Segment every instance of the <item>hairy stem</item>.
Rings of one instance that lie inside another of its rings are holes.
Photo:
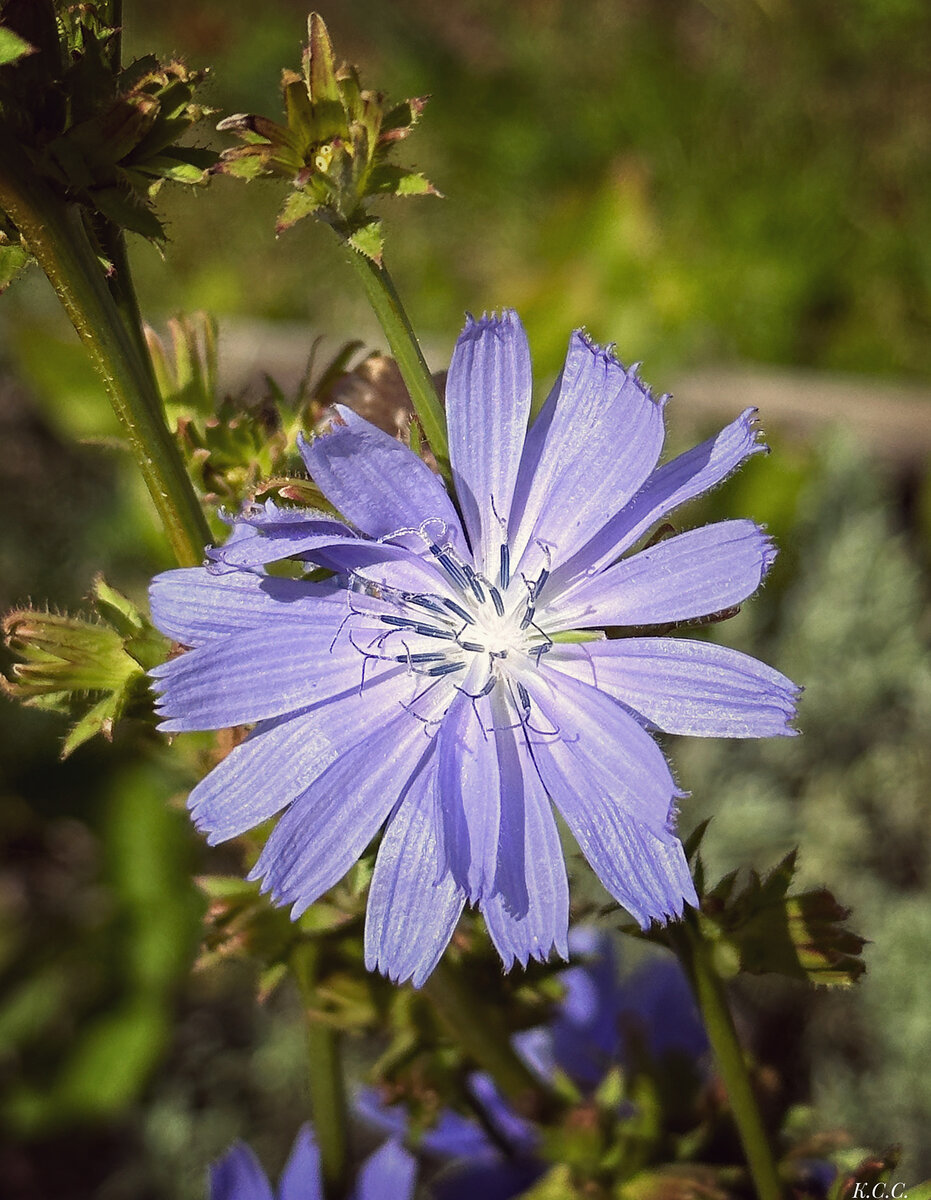
[[[491,1075],[500,1091],[520,1113],[536,1120],[544,1120],[558,1114],[563,1103],[541,1080],[532,1073],[515,1051],[496,1012],[469,988],[462,969],[443,958],[422,988],[451,1037],[485,1070]]]
[[[714,965],[710,945],[702,934],[696,914],[688,911],[682,922],[668,927],[669,942],[684,967],[692,985],[718,1067],[729,1097],[731,1110],[744,1150],[759,1200],[782,1200],[784,1194],[773,1151],[752,1086],[748,1069],[738,1038],[723,982]]]
[[[449,454],[445,413],[415,334],[387,268],[374,262],[359,252],[349,250],[349,260],[359,275],[368,298],[385,334],[415,410],[442,474],[449,478]]]
[[[122,311],[118,308],[76,206],[65,203],[26,168],[18,148],[0,140],[0,204],[49,278],[104,384],[158,512],[176,558],[180,565],[197,565],[203,560],[203,547],[211,540],[204,516],[177,447],[167,427],[148,355],[144,356],[135,303],[124,259],[124,296],[128,297]]]
[[[315,1017],[318,946],[310,942],[301,942],[291,955],[291,966],[303,1000],[307,1027],[308,1078],[314,1129],[320,1152],[325,1193],[329,1200],[338,1200],[346,1194],[349,1160],[347,1103],[341,1064],[339,1033]]]

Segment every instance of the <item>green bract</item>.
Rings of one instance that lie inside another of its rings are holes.
[[[303,56],[301,74],[286,69],[281,77],[286,111],[285,125],[253,114],[236,114],[220,122],[217,129],[238,135],[245,145],[223,152],[217,170],[244,179],[277,176],[289,179],[295,189],[287,198],[276,223],[279,233],[308,215],[327,223],[356,250],[378,263],[384,246],[380,220],[369,212],[366,204],[372,197],[440,194],[422,174],[388,161],[396,143],[409,135],[426,103],[425,98],[409,99],[391,106],[382,94],[362,89],[356,69],[345,65],[337,69],[325,23],[316,13],[308,19],[309,41]]]

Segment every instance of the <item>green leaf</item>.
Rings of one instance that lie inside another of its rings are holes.
[[[860,955],[866,940],[843,926],[850,913],[824,887],[796,895],[787,894],[796,870],[797,851],[792,851],[764,878],[753,871],[745,888],[736,893],[736,872],[724,877],[702,900],[701,919],[709,938],[731,953],[736,953],[739,970],[754,974],[777,973],[827,986],[851,986],[866,970]]]
[[[138,233],[149,240],[157,243],[165,240],[164,228],[155,213],[132,193],[115,187],[95,189],[91,193],[98,210],[121,228]]]
[[[301,190],[302,191],[292,191],[287,197],[284,205],[276,221],[276,233],[280,233],[289,228],[305,217],[314,215],[321,207],[319,200],[309,192]]]
[[[441,195],[422,173],[408,170],[395,164],[383,163],[371,172],[367,189],[370,194],[374,193],[400,196]]]
[[[0,241],[0,294],[7,289],[16,279],[32,260],[30,254],[19,244],[5,244]]]
[[[348,238],[349,245],[355,250],[377,264],[381,263],[384,245],[381,220],[372,220],[356,229]]]
[[[0,66],[13,63],[26,56],[35,53],[35,49],[32,45],[10,29],[0,26]]]
[[[144,164],[145,171],[158,177],[190,185],[200,185],[206,183],[208,179],[208,172],[207,168],[183,161],[170,154],[151,157]]]

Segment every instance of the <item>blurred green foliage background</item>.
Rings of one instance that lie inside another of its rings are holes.
[[[931,373],[931,18],[925,0],[451,0],[350,0],[321,6],[338,52],[394,96],[434,96],[406,156],[447,194],[386,209],[390,266],[437,369],[445,364],[464,311],[512,304],[527,323],[541,384],[558,370],[569,329],[584,324],[661,388],[670,375],[724,364],[777,364],[926,384]],[[743,996],[759,1052],[791,1042],[800,1097],[810,1096],[823,1129],[845,1124],[863,1144],[907,1143],[907,1179],[930,1170],[931,910],[928,486],[923,467],[831,433],[803,441],[763,415],[776,453],[718,491],[692,518],[749,513],[769,523],[784,550],[764,595],[714,635],[767,659],[806,685],[799,740],[759,746],[696,742],[669,747],[688,790],[683,825],[716,814],[705,845],[714,868],[767,867],[800,842],[804,880],[828,885],[855,910],[851,925],[870,939],[868,976],[854,996],[754,985]],[[250,1137],[273,1164],[284,1156],[301,1102],[300,1034],[288,995],[257,1011],[245,971],[190,975],[202,907],[190,876],[223,858],[207,854],[183,816],[184,778],[161,746],[131,730],[56,765],[63,724],[3,701],[0,776],[0,1179],[15,1200],[199,1197],[204,1164],[236,1136]],[[140,485],[109,437],[116,433],[107,403],[42,276],[33,272],[0,299],[0,500],[7,515],[0,543],[0,606],[30,601],[74,609],[97,570],[137,598],[168,556]],[[142,241],[131,247],[145,314],[156,327],[176,311],[213,310],[230,339],[263,340],[277,324],[301,352],[319,334],[381,340],[334,242],[307,222],[275,241],[276,187],[217,179],[204,194],[163,193],[170,238],[164,258]],[[279,113],[278,72],[298,61],[307,9],[295,0],[232,6],[217,0],[126,1],[126,55],[155,50],[213,70],[206,98],[219,112]],[[672,407],[674,441],[706,430]],[[925,446],[931,410],[917,411]]]

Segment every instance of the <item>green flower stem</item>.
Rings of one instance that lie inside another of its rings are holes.
[[[358,252],[350,249],[349,260],[359,275],[370,303],[382,327],[432,451],[442,474],[449,479],[449,454],[445,412],[416,336],[387,269]]]
[[[470,989],[462,969],[444,957],[424,984],[423,990],[454,1041],[491,1075],[500,1090],[521,1114],[539,1121],[557,1116],[563,1106],[561,1099],[532,1073],[515,1051],[496,1012]]]
[[[141,334],[133,336],[134,298],[121,310],[116,305],[104,273],[85,230],[78,208],[62,201],[25,167],[21,151],[0,140],[0,206],[9,216],[51,282],[101,378],[159,514],[178,563],[185,566],[202,563],[204,547],[211,539],[204,516],[176,445],[168,429],[148,356],[142,357]]]
[[[759,1200],[782,1200],[785,1194],[779,1176],[775,1158],[752,1086],[746,1062],[737,1035],[723,982],[714,965],[710,945],[702,934],[696,913],[688,912],[682,921],[668,927],[669,942],[689,976],[719,1070],[729,1097],[731,1109],[744,1150]]]
[[[321,1164],[325,1193],[329,1200],[338,1200],[346,1194],[349,1162],[348,1129],[348,1113],[339,1044],[340,1034],[315,1016],[318,946],[312,942],[301,942],[291,954],[291,967],[299,988],[305,1009],[307,1030],[306,1039],[309,1066],[308,1077],[314,1129],[321,1156]]]

